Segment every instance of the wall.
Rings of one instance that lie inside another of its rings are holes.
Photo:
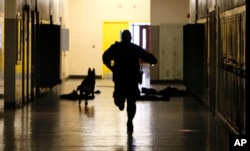
[[[151,0],[151,8],[150,6],[151,14],[150,18],[151,22],[151,25],[158,25],[164,23],[185,23],[189,22],[189,18],[187,18],[187,14],[189,13],[189,0]]]
[[[103,54],[102,45],[102,26],[104,21],[118,21],[141,22],[150,22],[150,0],[138,0],[134,1],[122,0],[104,0],[106,1],[98,0],[72,0],[68,1],[69,7],[69,18],[70,40],[70,49],[68,55],[69,59],[68,66],[70,75],[86,75],[88,67],[95,67],[97,75],[102,75],[102,52]]]
[[[189,7],[190,11],[190,23],[195,23],[196,21],[196,0],[189,0],[190,2],[189,6],[190,4],[190,9]]]
[[[92,67],[96,68],[97,75],[102,75],[102,58],[101,58],[103,50],[102,49],[102,25],[104,21],[118,21],[141,22],[151,22],[151,25],[158,25],[162,23],[189,23],[189,18],[187,16],[189,12],[189,0],[138,0],[134,1],[122,0],[107,0],[103,1],[93,0],[76,0],[72,1],[69,1],[69,17],[70,39],[70,49],[67,55],[68,59],[68,65],[69,75],[82,75],[86,73],[88,67]]]

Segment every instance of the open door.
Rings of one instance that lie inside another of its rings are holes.
[[[139,45],[147,51],[149,52],[149,46],[150,48],[149,41],[150,33],[150,29],[149,25],[140,25],[139,28]]]

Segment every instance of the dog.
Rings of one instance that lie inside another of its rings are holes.
[[[79,106],[81,103],[82,98],[85,98],[85,105],[88,105],[88,99],[89,97],[93,97],[94,99],[94,91],[95,87],[96,79],[95,69],[93,67],[92,71],[90,67],[88,70],[88,74],[86,78],[84,79],[83,80],[79,86],[77,87],[77,91],[79,91]]]

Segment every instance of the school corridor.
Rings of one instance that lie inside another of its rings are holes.
[[[113,82],[109,79],[103,80],[96,80],[96,88],[100,93],[95,94],[95,98],[89,102],[86,107],[83,102],[79,107],[77,100],[60,99],[60,95],[70,93],[78,86],[81,81],[80,79],[70,79],[53,88],[50,93],[45,93],[34,101],[21,108],[13,110],[6,110],[4,114],[0,114],[0,150],[3,151],[229,151],[229,134],[231,133],[219,119],[211,114],[204,105],[192,97],[172,97],[168,100],[137,100],[137,113],[134,120],[134,130],[133,134],[128,134],[126,126],[127,119],[126,110],[121,112],[114,104],[112,99],[113,87]],[[169,85],[163,84],[149,84],[146,80],[143,86],[160,90]],[[171,85],[180,89],[184,88],[180,85]]]

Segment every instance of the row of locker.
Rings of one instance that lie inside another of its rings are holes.
[[[196,73],[197,70],[201,71],[199,74],[203,73],[204,69],[205,54],[204,45],[205,32],[204,30],[205,28],[203,24],[164,24],[157,26],[151,26],[150,29],[151,34],[150,45],[150,50],[158,59],[159,63],[155,67],[151,68],[151,80],[184,80],[189,77],[189,73]]]
[[[151,80],[183,80],[183,24],[161,24],[163,25],[155,26],[151,26],[150,29],[151,33],[150,47],[151,45],[150,51],[155,55],[158,60],[159,63],[155,67],[151,69]]]
[[[150,71],[150,77],[152,82],[157,81],[178,81],[183,83],[188,91],[201,95],[204,91],[206,83],[206,56],[204,48],[205,36],[205,28],[204,24],[166,24],[158,26],[152,26],[150,31],[151,37],[151,51],[157,58],[159,62],[156,66],[152,67]]]

